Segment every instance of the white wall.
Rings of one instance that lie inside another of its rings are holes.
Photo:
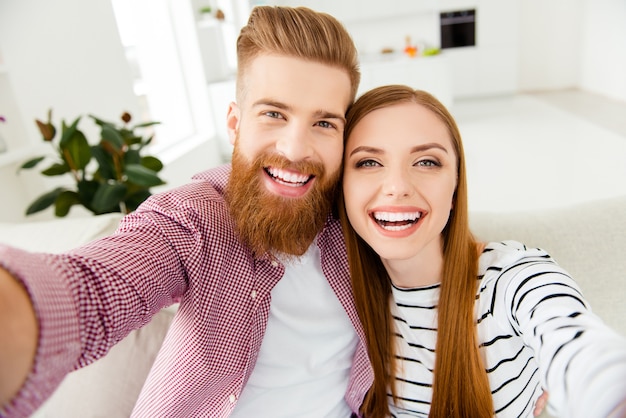
[[[13,89],[16,104],[21,113],[27,136],[24,140],[33,143],[40,141],[33,119],[46,117],[47,111],[52,106],[56,120],[63,118],[72,119],[81,114],[92,113],[115,121],[124,110],[137,114],[137,101],[133,94],[131,73],[118,34],[110,0],[54,0],[2,0],[0,4],[0,48]]]
[[[522,2],[521,12],[520,61],[520,69],[519,90],[524,91],[530,91],[560,89],[578,87],[580,78],[581,47],[585,17],[586,0],[527,0]]]
[[[446,49],[442,52],[447,57],[450,89],[454,98],[474,97],[498,94],[510,94],[518,91],[519,75],[519,49],[521,0],[396,0],[383,4],[377,1],[350,0],[341,2],[330,0],[319,1],[313,0],[274,0],[271,4],[304,5],[331,13],[344,23],[352,35],[365,63],[374,54],[378,54],[382,48],[391,48],[402,53],[407,35],[421,47],[440,47],[440,13],[459,10],[476,9],[476,46]],[[429,58],[415,58],[415,62],[424,61]],[[416,88],[425,88],[419,84]]]
[[[409,35],[415,40],[438,46],[439,38],[439,11],[446,11],[476,8],[477,46],[444,50],[450,62],[452,89],[456,98],[503,94],[527,91],[579,88],[626,102],[626,2],[622,0],[397,0],[385,3],[372,0],[272,0],[268,4],[303,5],[331,13],[343,21],[352,34],[361,53],[367,56],[385,47],[403,48],[405,35]]]
[[[42,141],[33,119],[46,119],[48,109],[53,108],[53,119],[57,124],[62,118],[71,123],[77,116],[92,113],[104,118],[116,120],[123,111],[137,112],[136,100],[133,94],[130,72],[117,33],[111,3],[107,0],[94,0],[87,2],[79,0],[2,0],[0,4],[0,48],[6,72],[5,76],[10,82],[14,112],[19,118],[6,122],[21,127],[10,132],[19,132],[21,138],[12,138],[13,149],[22,150],[12,160],[5,156],[0,170],[3,204],[0,208],[0,220],[20,220],[28,203],[54,183],[28,172],[16,174],[17,166],[42,149],[25,152],[32,146],[41,147]],[[86,120],[80,125],[89,138],[97,131]]]
[[[585,12],[585,24],[582,30],[583,35],[580,46],[581,54],[580,66],[581,70],[580,79],[580,87],[585,90],[591,91],[626,103],[626,0],[586,0],[587,6]]]

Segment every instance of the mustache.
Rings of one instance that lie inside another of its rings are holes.
[[[325,175],[325,170],[323,164],[310,161],[292,161],[285,157],[279,154],[271,154],[265,153],[260,155],[254,160],[253,165],[255,167],[264,169],[271,167],[299,172],[321,178]]]
[[[327,172],[321,162],[302,161],[294,162],[279,154],[264,153],[249,160],[243,156],[239,148],[235,147],[233,154],[231,175],[225,191],[225,196],[237,232],[242,240],[256,256],[277,252],[289,257],[302,255],[322,229],[325,221],[331,210],[338,184],[339,172]],[[306,195],[293,199],[275,195],[266,190],[261,179],[260,169],[266,171],[270,168],[296,171],[304,175],[317,177],[314,183]]]

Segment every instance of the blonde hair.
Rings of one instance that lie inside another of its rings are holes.
[[[429,416],[439,418],[462,417],[493,417],[493,402],[487,375],[480,355],[474,315],[474,307],[477,288],[478,246],[469,228],[465,160],[461,138],[457,125],[449,112],[438,100],[428,93],[399,85],[378,87],[366,93],[357,100],[347,113],[346,140],[354,128],[363,117],[374,110],[400,103],[413,102],[433,112],[447,127],[456,153],[458,172],[458,180],[449,221],[442,232],[444,265],[438,309],[438,327],[432,401]],[[394,371],[396,366],[393,339],[394,324],[390,309],[391,281],[378,255],[356,233],[348,222],[342,192],[338,208],[345,235],[357,309],[365,330],[369,355],[375,374],[374,384],[365,397],[361,410],[366,417],[385,417],[389,415],[387,392],[389,387],[395,402],[396,398]]]
[[[258,55],[264,53],[282,55],[299,58],[333,66],[345,70],[349,75],[352,87],[350,102],[354,101],[360,80],[360,73],[358,65],[358,53],[351,37],[343,25],[331,15],[315,11],[305,7],[257,6],[252,11],[247,24],[242,29],[237,41],[238,70],[237,75],[237,100],[242,101],[246,86],[244,75],[252,60]]]

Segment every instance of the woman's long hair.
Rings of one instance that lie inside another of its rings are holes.
[[[465,161],[460,134],[453,118],[445,107],[438,100],[428,93],[399,85],[392,85],[377,88],[362,95],[348,111],[345,135],[347,139],[355,125],[366,115],[374,110],[400,103],[411,102],[424,107],[433,112],[447,127],[456,153],[458,172],[458,181],[449,220],[443,231],[443,271],[438,308],[438,326],[432,402],[429,416],[436,418],[464,417],[471,418],[493,417],[494,412],[490,388],[486,371],[479,351],[474,314],[474,308],[477,290],[478,246],[469,228]],[[396,401],[395,378],[396,363],[393,340],[394,325],[390,307],[391,297],[391,281],[378,255],[356,233],[349,223],[341,192],[338,209],[345,236],[357,309],[365,331],[369,354],[375,377],[373,386],[366,395],[361,411],[367,417],[384,417],[389,415],[388,389]]]

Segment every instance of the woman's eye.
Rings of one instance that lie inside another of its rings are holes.
[[[438,161],[429,159],[424,159],[426,160],[421,160],[416,163],[415,165],[425,167],[438,167],[441,165]]]
[[[356,163],[356,167],[358,168],[365,167],[376,167],[381,165],[377,162],[377,161],[369,159],[365,160],[361,160]]]

